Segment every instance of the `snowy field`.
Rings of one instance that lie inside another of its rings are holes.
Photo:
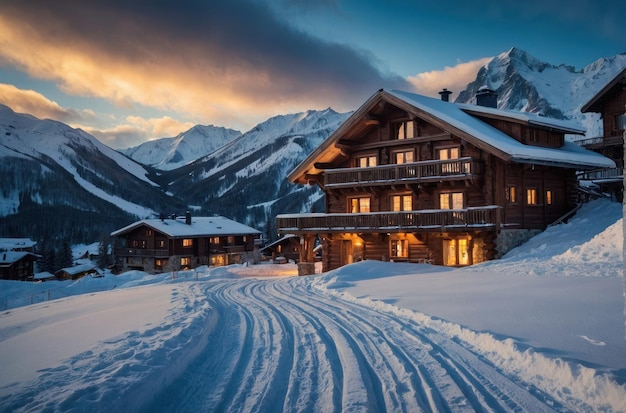
[[[624,327],[622,206],[597,200],[583,207],[569,223],[551,228],[499,260],[461,269],[423,265],[365,261],[315,276],[297,277],[294,264],[235,266],[157,275],[136,272],[63,282],[27,283],[0,281],[0,411],[126,411],[163,412],[230,411],[253,412],[297,411],[316,412],[365,411],[626,412],[626,343]]]

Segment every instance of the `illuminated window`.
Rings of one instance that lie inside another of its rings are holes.
[[[507,187],[506,192],[507,201],[510,203],[517,203],[517,199],[516,186],[511,185]]]
[[[537,205],[538,201],[537,200],[537,190],[533,188],[528,188],[526,192],[526,195],[527,205]]]
[[[392,198],[392,211],[409,211],[413,210],[412,201],[412,195],[393,195]]]
[[[459,147],[451,147],[447,148],[441,148],[437,150],[438,154],[438,159],[443,160],[458,159],[460,156],[460,152]]]
[[[147,230],[146,228],[146,236],[152,236],[153,234],[153,230],[148,228]]]
[[[390,255],[391,257],[400,258],[407,258],[408,256],[408,240],[391,240],[391,251]]]
[[[376,166],[377,164],[377,157],[375,156],[363,156],[365,157],[361,157],[357,158],[357,166],[362,168]]]
[[[448,193],[440,193],[440,209],[462,209],[464,206],[464,197],[462,192],[452,192]]]
[[[182,244],[183,247],[192,247],[193,245],[193,239],[183,239]]]
[[[155,259],[155,269],[157,269],[161,270],[166,265],[167,261],[168,260],[160,259]]]
[[[396,133],[395,138],[398,139],[404,139],[411,138],[415,137],[415,130],[413,121],[406,121],[395,124],[395,129]]]
[[[350,212],[353,213],[366,213],[370,212],[370,198],[368,197],[360,197],[358,198],[351,198],[350,201]]]
[[[181,257],[181,267],[189,267],[191,261],[190,257]]]
[[[395,163],[397,164],[401,164],[414,162],[414,153],[411,149],[407,151],[395,152]]]
[[[163,239],[159,240],[158,241],[158,247],[160,248],[164,248],[165,246],[165,240],[161,240]]]
[[[551,190],[546,190],[545,197],[545,204],[548,205],[552,205],[553,201],[552,192]]]

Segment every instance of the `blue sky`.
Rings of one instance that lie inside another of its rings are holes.
[[[465,1],[253,0],[171,1],[165,0],[91,1],[63,0],[3,0],[0,9],[0,102],[19,112],[56,119],[88,131],[115,149],[129,147],[150,139],[175,135],[197,124],[212,124],[244,131],[274,115],[331,107],[341,112],[355,109],[379,88],[397,88],[434,96],[442,86],[459,93],[489,59],[515,46],[548,63],[572,65],[578,70],[598,59],[626,52],[626,1],[547,0],[532,2],[483,0]]]

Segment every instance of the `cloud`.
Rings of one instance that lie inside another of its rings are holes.
[[[27,113],[39,118],[46,119],[52,119],[71,124],[94,120],[95,116],[93,111],[87,110],[79,111],[74,109],[64,108],[55,102],[50,100],[43,95],[33,90],[24,90],[8,84],[0,84],[0,102],[18,113]]]
[[[136,146],[147,141],[157,138],[168,137],[173,137],[191,128],[195,125],[190,122],[181,122],[170,117],[166,116],[158,118],[151,118],[147,119],[136,116],[130,116],[126,118],[126,122],[107,129],[101,129],[89,127],[80,127],[110,147],[117,149],[124,149]]]
[[[480,68],[492,60],[492,57],[486,57],[477,60],[458,64],[452,67],[447,66],[442,70],[426,72],[414,75],[408,78],[408,82],[412,85],[416,92],[427,96],[438,97],[438,92],[445,88],[451,91],[457,95],[466,88],[469,83],[475,80],[477,74]],[[451,102],[455,98],[451,96]]]
[[[64,92],[75,95],[104,98],[126,108],[145,106],[174,111],[204,122],[214,122],[243,130],[274,114],[332,106],[341,111],[354,109],[381,87],[408,88],[407,80],[392,74],[381,73],[378,63],[368,54],[337,43],[330,43],[306,34],[281,21],[269,7],[256,0],[220,0],[177,3],[141,0],[118,2],[95,0],[89,2],[33,0],[6,0],[0,10],[0,58],[36,78],[54,81]]]

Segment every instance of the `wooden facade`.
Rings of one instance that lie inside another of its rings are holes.
[[[310,261],[312,240],[316,236],[322,239],[324,253],[323,271],[363,259],[421,262],[455,266],[469,265],[491,259],[502,253],[503,245],[498,246],[498,237],[502,230],[541,230],[575,206],[576,188],[576,170],[611,164],[608,159],[587,151],[574,155],[564,141],[565,133],[583,133],[573,125],[528,115],[512,116],[506,111],[451,103],[403,92],[381,90],[375,94],[289,175],[293,183],[318,185],[324,190],[327,213],[278,215],[277,224],[280,234],[295,234],[302,237],[301,261]]]
[[[116,268],[120,272],[134,269],[152,273],[192,269],[202,265],[219,266],[239,263],[257,248],[256,240],[260,237],[260,231],[223,217],[176,217],[157,219],[142,220],[110,234],[119,239],[124,246],[115,248]]]
[[[25,281],[32,278],[34,274],[34,263],[38,260],[38,255],[27,251],[0,251],[0,279],[11,280]]]
[[[602,154],[614,160],[616,164],[616,168],[594,170],[580,174],[580,179],[589,181],[598,186],[601,192],[609,193],[619,201],[623,202],[624,139],[626,124],[626,67],[608,83],[581,108],[581,112],[586,113],[592,112],[601,114],[603,127],[603,135],[577,141],[578,144],[586,148]]]

